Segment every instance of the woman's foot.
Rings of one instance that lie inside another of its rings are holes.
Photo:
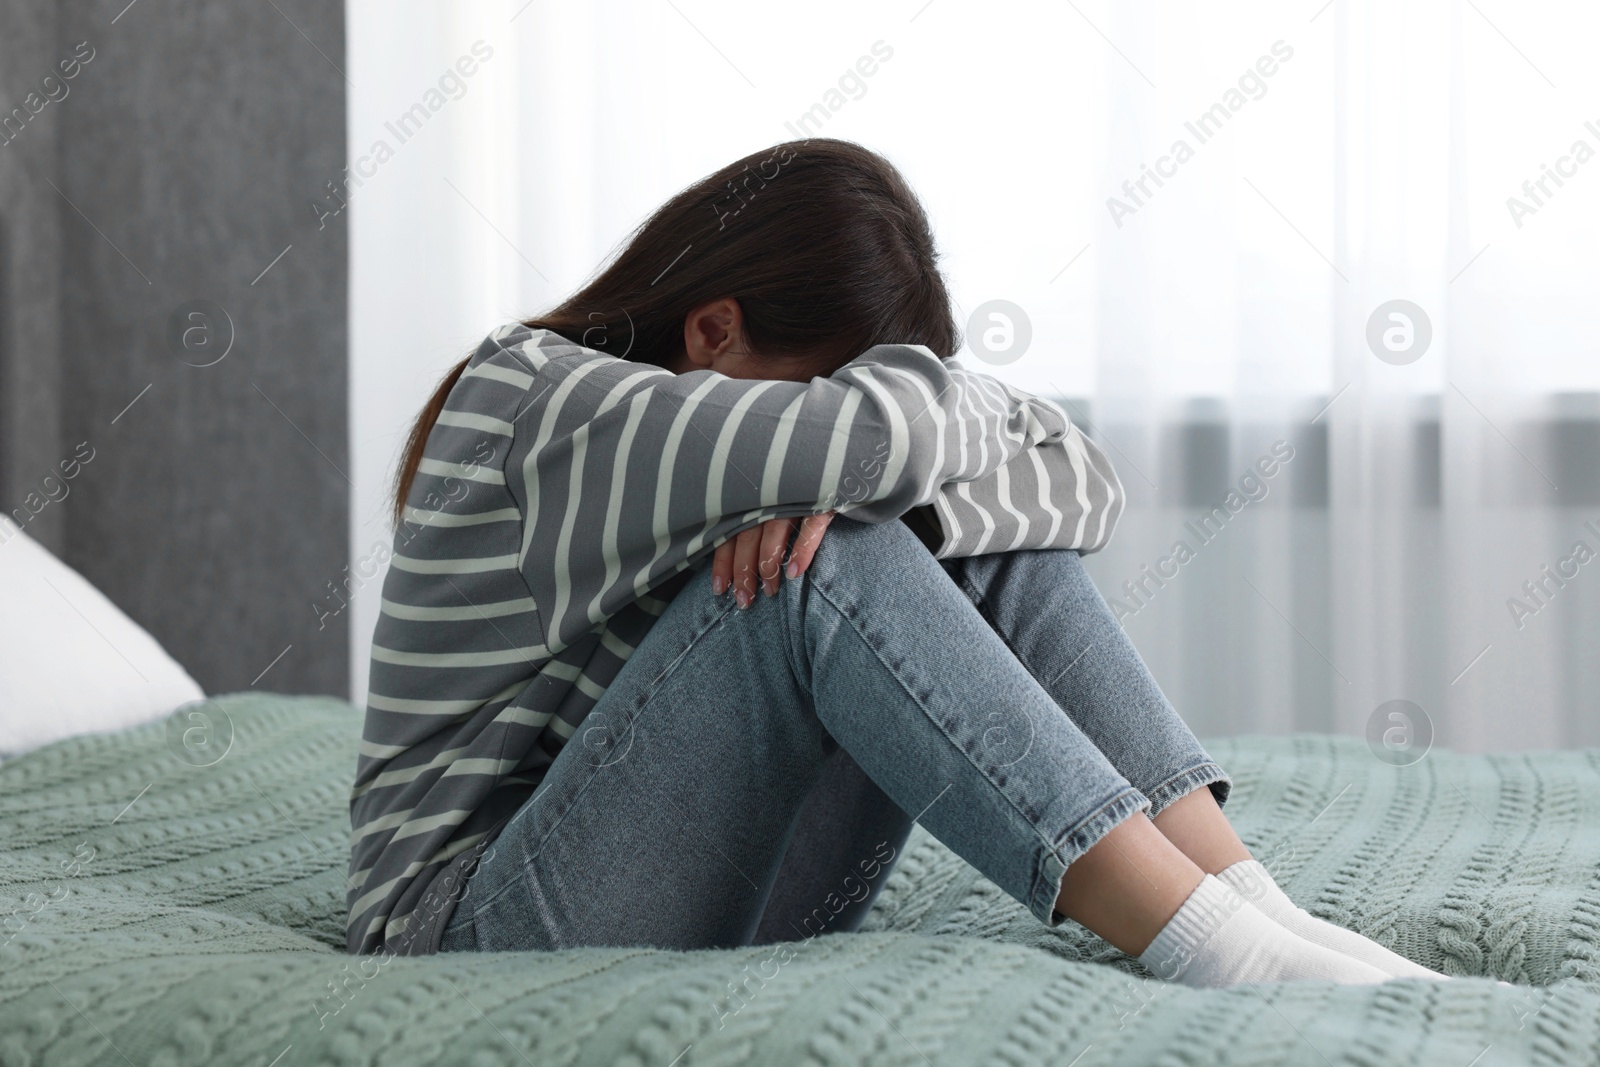
[[[1264,915],[1291,933],[1322,947],[1342,954],[1394,977],[1444,979],[1450,977],[1412,962],[1360,934],[1321,920],[1295,905],[1258,861],[1254,859],[1235,863],[1220,872],[1216,877],[1251,903]]]
[[[1239,893],[1213,875],[1206,876],[1138,958],[1156,976],[1196,988],[1218,988],[1247,983],[1321,981],[1343,984],[1378,984],[1391,978],[1386,972],[1292,933],[1265,915]]]

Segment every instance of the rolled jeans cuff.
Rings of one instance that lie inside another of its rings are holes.
[[[1048,927],[1058,927],[1065,917],[1054,910],[1054,905],[1059,898],[1062,879],[1069,865],[1086,852],[1112,829],[1130,816],[1150,808],[1150,800],[1135,788],[1128,787],[1115,795],[1092,813],[1055,839],[1051,847],[1042,850],[1035,884],[1029,896],[1029,910]]]
[[[1219,765],[1207,760],[1173,776],[1147,792],[1150,803],[1149,815],[1152,819],[1173,802],[1203,786],[1209,786],[1219,807],[1224,805],[1231,791],[1232,784],[1231,779]]]

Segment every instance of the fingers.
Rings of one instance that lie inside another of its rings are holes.
[[[755,600],[758,557],[765,523],[741,532],[734,540],[733,587],[735,599],[741,608],[746,607]]]
[[[718,546],[714,551],[712,577],[712,593],[719,596],[727,592],[731,586],[734,568],[735,541],[729,540]]]
[[[808,516],[802,521],[800,531],[790,555],[786,571],[787,577],[794,578],[804,573],[812,561],[825,531],[834,516],[834,512],[826,512],[820,515]]]
[[[763,523],[758,566],[763,591],[770,596],[776,594],[782,568],[784,551],[793,531],[793,519],[776,519]]]
[[[754,601],[758,584],[767,595],[775,595],[782,575],[796,577],[804,573],[813,560],[823,534],[834,516],[832,511],[802,519],[786,569],[783,564],[784,551],[795,528],[794,520],[786,519],[769,520],[742,532],[718,547],[714,552],[712,568],[713,594],[720,595],[731,588],[739,607],[746,608]]]

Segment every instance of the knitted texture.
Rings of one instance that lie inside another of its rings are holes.
[[[215,698],[234,728],[230,749],[210,767],[180,761],[182,724],[67,740],[0,765],[0,1064],[274,1065],[460,1063],[486,1065],[929,1064],[1142,1064],[1303,1063],[1419,1064],[1600,1063],[1600,751],[1469,757],[1436,750],[1417,765],[1396,769],[1373,758],[1362,741],[1308,736],[1214,742],[1209,749],[1235,778],[1228,810],[1248,845],[1298,904],[1439,971],[1519,982],[1512,990],[1482,979],[1337,987],[1314,983],[1198,992],[1151,980],[1137,963],[1070,922],[1053,931],[918,829],[862,931],[779,946],[694,952],[612,949],[398,958],[350,957],[342,950],[349,791],[361,716],[340,700],[244,694]]]

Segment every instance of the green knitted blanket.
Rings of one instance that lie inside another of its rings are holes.
[[[1312,737],[1223,741],[1210,747],[1237,779],[1229,810],[1247,843],[1302,905],[1461,979],[1443,983],[1399,981],[1376,987],[1268,986],[1198,993],[1151,980],[1128,958],[1070,923],[1053,932],[918,829],[862,933],[822,935],[775,959],[773,947],[695,952],[589,949],[547,954],[463,954],[365,963],[342,952],[348,788],[360,726],[357,711],[337,700],[243,694],[217,698],[228,718],[186,750],[182,722],[69,740],[0,765],[0,1064],[295,1067],[310,1064],[625,1064],[654,1067],[724,1064],[1437,1064],[1449,1067],[1600,1063],[1600,751],[1488,757],[1436,752],[1406,769],[1380,763],[1359,740]]]

